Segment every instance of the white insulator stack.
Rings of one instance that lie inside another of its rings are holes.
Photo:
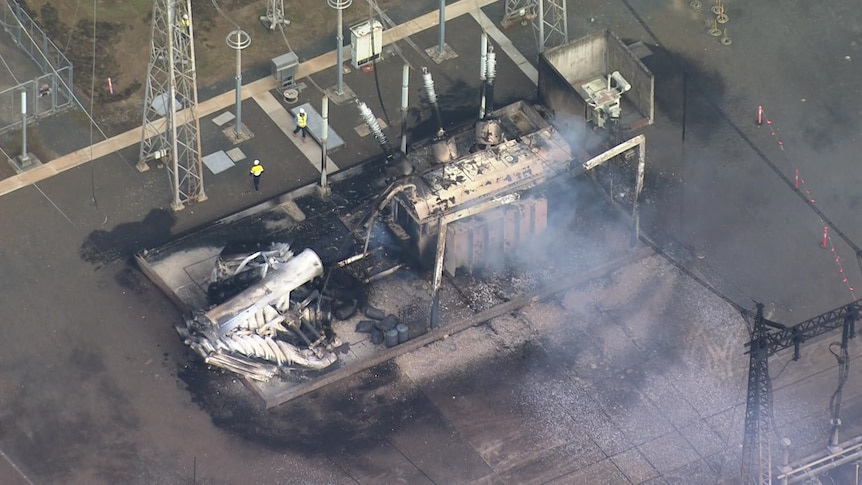
[[[486,72],[486,76],[488,83],[493,84],[495,78],[496,72],[496,54],[494,51],[493,46],[489,46],[488,48],[486,64],[487,71]]]
[[[364,102],[358,101],[358,109],[363,120],[369,128],[375,138],[381,146],[386,147],[388,146],[388,141],[379,124],[376,118],[368,106]]]
[[[432,104],[437,104],[437,98],[433,80],[431,74],[426,67],[422,67],[422,74],[423,82],[429,102]]]

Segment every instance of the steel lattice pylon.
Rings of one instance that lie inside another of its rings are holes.
[[[174,210],[181,210],[186,202],[207,200],[204,189],[198,114],[192,15],[190,0],[154,0],[151,43],[151,54],[148,70],[142,128],[142,136],[138,169],[143,171],[148,169],[147,162],[152,159],[163,161],[168,170],[172,186],[173,199],[171,205]],[[183,15],[188,15],[185,23]]]
[[[267,10],[266,15],[259,18],[270,31],[274,31],[278,26],[282,25],[286,26],[291,22],[284,18],[284,4],[283,0],[267,0]]]
[[[750,359],[745,417],[745,431],[742,454],[742,475],[744,484],[770,485],[772,471],[770,438],[771,408],[771,384],[769,376],[767,334],[762,304],[758,304],[750,344]]]
[[[538,50],[541,54],[546,48],[553,47],[565,44],[568,40],[566,9],[566,4],[565,0],[538,0],[538,17],[534,25],[538,30]]]
[[[506,0],[504,17],[501,24],[504,28],[507,28],[515,22],[522,21],[529,21],[536,17],[537,13],[538,0]]]
[[[545,48],[558,46],[564,44],[568,41],[566,6],[566,0],[506,0],[505,11],[501,25],[506,28],[519,21],[533,21],[533,27],[537,30],[538,52],[543,52]]]

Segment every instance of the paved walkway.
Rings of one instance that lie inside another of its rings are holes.
[[[42,181],[67,170],[74,168],[141,142],[141,128],[134,128],[111,138],[60,157],[28,171],[0,181],[0,197],[24,187]],[[433,11],[385,31],[383,35],[384,45],[389,45],[439,24],[439,12]],[[445,7],[446,20],[450,20],[469,13],[478,20],[489,29],[497,30],[491,21],[481,12],[481,8],[496,2],[498,0],[461,0]],[[332,51],[302,63],[298,67],[296,78],[300,79],[333,67],[336,63],[336,51]],[[202,102],[198,103],[198,115],[201,119],[235,103],[235,92],[231,90]],[[278,83],[273,77],[267,77],[242,86],[242,100],[258,97],[276,88]],[[491,33],[491,37],[503,45],[509,41],[498,31],[499,35]],[[504,47],[504,51],[511,56],[512,52]]]

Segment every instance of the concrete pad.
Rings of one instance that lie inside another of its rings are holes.
[[[212,122],[216,124],[216,125],[220,127],[233,120],[235,117],[234,113],[230,112],[231,111],[227,111],[217,116],[212,118]]]
[[[226,151],[227,156],[235,163],[239,162],[246,158],[245,154],[243,152],[238,146],[234,148]]]
[[[205,156],[202,159],[203,164],[209,169],[211,173],[216,174],[220,173],[231,168],[235,165],[233,160],[223,151],[219,151]]]
[[[448,44],[444,43],[444,47],[442,53],[441,53],[439,49],[439,45],[431,47],[425,49],[425,53],[436,63],[439,64],[447,60],[456,59],[458,55]]]

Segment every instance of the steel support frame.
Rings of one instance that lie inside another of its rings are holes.
[[[506,0],[504,17],[501,22],[502,28],[507,28],[517,22],[533,20],[537,16],[538,0]]]
[[[843,328],[842,347],[847,339],[855,338],[855,323],[859,319],[862,300],[858,300],[844,306],[834,309],[790,327],[765,319],[763,315],[763,305],[758,303],[750,342],[746,344],[750,357],[745,419],[745,432],[742,454],[742,479],[745,484],[771,485],[772,469],[770,439],[770,425],[772,421],[772,397],[768,363],[769,357],[783,350],[794,347],[793,360],[800,359],[800,345],[806,341],[825,334],[838,328]],[[834,427],[837,422],[840,403],[836,403],[832,418]],[[833,429],[832,442],[836,441],[837,430]],[[769,326],[774,330],[766,330]],[[839,379],[846,377],[842,374]]]
[[[204,188],[199,127],[194,44],[194,30],[190,0],[154,0],[150,57],[143,110],[142,136],[137,167],[141,172],[148,169],[147,162],[152,159],[158,159],[164,162],[168,170],[172,191],[171,207],[175,210],[182,210],[187,202],[200,202],[206,200]],[[189,23],[187,32],[180,23],[182,15],[188,15]],[[158,98],[163,101],[163,114],[157,110],[155,103]]]
[[[269,31],[274,31],[276,27],[289,25],[290,21],[285,18],[284,13],[284,4],[283,0],[267,0],[267,8],[266,15],[259,18]]]
[[[771,383],[769,378],[768,355],[766,324],[763,315],[763,304],[758,304],[752,334],[748,380],[748,384],[745,417],[745,426],[742,455],[742,475],[744,484],[771,485],[771,449],[770,445],[771,403]]]
[[[538,16],[534,25],[538,32],[538,52],[542,53],[546,48],[550,48],[565,44],[568,40],[566,9],[566,0],[538,0],[537,12]]]

